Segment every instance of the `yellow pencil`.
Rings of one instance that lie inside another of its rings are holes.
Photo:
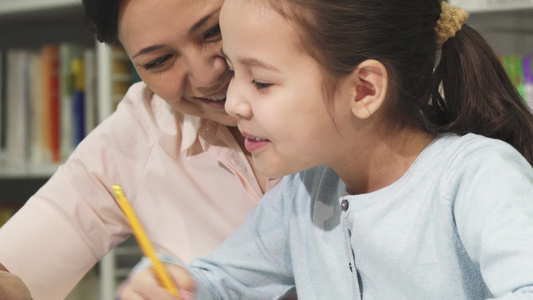
[[[128,220],[135,236],[145,256],[149,257],[151,259],[156,275],[159,279],[164,287],[174,296],[181,297],[177,289],[173,283],[167,271],[155,253],[154,249],[133,209],[129,203],[120,185],[113,185],[112,189],[116,197],[117,202]]]

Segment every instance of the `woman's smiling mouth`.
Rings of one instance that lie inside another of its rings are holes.
[[[226,93],[222,93],[217,95],[209,97],[195,97],[193,98],[197,100],[207,104],[216,108],[219,108],[224,109],[224,107],[226,100]]]

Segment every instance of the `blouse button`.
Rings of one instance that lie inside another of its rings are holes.
[[[341,208],[343,211],[347,211],[347,210],[349,206],[349,202],[347,200],[343,200],[341,203]]]

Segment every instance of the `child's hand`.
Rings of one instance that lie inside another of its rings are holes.
[[[21,278],[11,273],[1,270],[0,271],[0,299],[5,300],[31,300],[31,296],[30,292],[24,283]]]
[[[186,300],[194,300],[194,294],[195,284],[193,279],[187,270],[174,264],[165,263],[165,267],[169,273],[178,289],[182,298],[179,298],[172,295],[162,286],[152,269],[147,269],[139,271],[132,276],[128,281],[124,283],[117,293],[117,298],[121,300],[148,299],[171,300],[181,299]]]

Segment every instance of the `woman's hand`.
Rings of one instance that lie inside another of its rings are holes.
[[[6,271],[0,270],[0,299],[5,300],[31,300],[31,295],[29,290],[24,283],[21,278],[13,274]]]
[[[173,264],[165,263],[165,267],[169,273],[178,289],[182,298],[179,298],[172,295],[163,287],[152,269],[141,270],[131,275],[129,279],[123,283],[117,292],[117,298],[121,300],[159,299],[162,300],[178,300],[176,299],[190,300],[194,299],[193,292],[195,288],[195,283],[188,271],[183,268]]]

